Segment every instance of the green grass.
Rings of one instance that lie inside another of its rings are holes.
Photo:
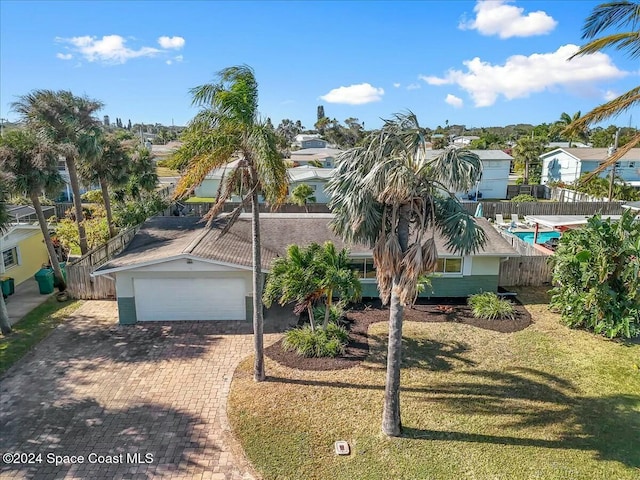
[[[583,331],[571,330],[559,323],[559,316],[548,311],[546,292],[525,290],[518,293],[536,322],[521,332],[504,334],[455,323],[405,323],[401,402],[404,437],[389,440],[380,431],[384,385],[387,325],[381,323],[370,326],[372,353],[363,365],[342,371],[312,372],[290,369],[267,359],[267,382],[255,383],[252,378],[252,359],[245,360],[236,371],[229,400],[229,419],[250,460],[265,479],[480,479],[572,479],[640,479],[640,369],[640,345],[607,340]],[[333,442],[346,439],[352,447],[352,455],[340,458],[333,453]]]
[[[185,203],[215,203],[216,200],[215,197],[203,197],[193,196],[182,202]]]
[[[56,326],[65,321],[67,317],[81,305],[82,301],[73,301],[59,302],[52,296],[45,302],[31,311],[21,320],[13,326],[13,332],[7,336],[0,335],[0,375],[8,369],[50,333]]]
[[[176,170],[171,169],[167,167],[157,166],[156,168],[156,172],[159,178],[160,177],[173,177],[180,176],[180,173]]]

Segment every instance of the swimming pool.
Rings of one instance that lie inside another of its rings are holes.
[[[538,232],[537,243],[542,244],[549,240],[553,238],[560,238],[560,232],[551,231],[551,232]],[[512,233],[528,243],[533,244],[534,232],[514,232]]]

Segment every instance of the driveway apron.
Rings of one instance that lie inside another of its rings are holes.
[[[31,352],[0,379],[0,453],[10,453],[0,463],[0,478],[55,479],[63,478],[92,479],[144,479],[155,478],[250,479],[256,477],[231,434],[226,415],[226,403],[234,370],[240,361],[253,352],[253,340],[248,323],[226,322],[194,322],[150,323],[125,326],[117,325],[117,303],[106,301],[88,301]],[[279,335],[265,335],[265,345],[273,343]]]

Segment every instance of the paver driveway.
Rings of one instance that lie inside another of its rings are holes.
[[[24,453],[22,460],[32,464],[8,464],[0,461],[0,478],[60,478],[105,479],[190,478],[237,479],[253,478],[250,468],[230,433],[225,412],[226,400],[234,370],[240,360],[253,351],[252,335],[223,332],[230,324],[210,322],[187,322],[139,325],[124,327],[116,325],[117,309],[115,302],[89,301],[0,380],[0,452]],[[82,456],[83,463],[77,458],[58,458],[65,463],[55,466],[56,456]],[[273,343],[279,336],[265,334],[265,344]]]

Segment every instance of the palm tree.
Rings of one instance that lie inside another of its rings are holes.
[[[215,205],[205,218],[212,219],[218,214],[239,184],[247,186],[247,193],[241,190],[241,204],[229,217],[225,233],[239,216],[245,202],[250,201],[252,210],[253,290],[253,318],[255,354],[254,379],[259,382],[265,380],[264,365],[262,283],[258,193],[262,194],[274,208],[286,200],[288,184],[285,164],[278,152],[276,134],[258,116],[258,86],[252,69],[247,66],[236,66],[222,69],[218,74],[218,83],[205,84],[192,89],[193,104],[202,108],[190,123],[183,135],[183,145],[174,155],[177,164],[187,165],[186,171],[176,187],[175,198],[181,198],[191,193],[212,169],[226,165],[235,155],[238,160],[225,180]]]
[[[291,302],[297,302],[293,312],[300,314],[304,309],[308,311],[311,331],[316,331],[313,304],[320,299],[324,299],[325,309],[325,316],[322,329],[326,330],[330,319],[330,312],[334,295],[344,301],[353,301],[359,298],[361,293],[361,284],[355,272],[351,269],[348,254],[348,250],[344,249],[338,252],[332,242],[326,242],[321,246],[315,242],[304,249],[295,244],[288,247],[286,256],[275,258],[265,286],[263,298],[265,305],[270,306],[276,299],[281,306]]]
[[[300,184],[294,188],[290,196],[291,201],[296,205],[304,207],[306,212],[308,212],[307,202],[316,203],[316,198],[313,190],[310,185],[304,184]]]
[[[96,137],[85,136],[84,141],[92,143],[92,153],[85,156],[85,161],[80,164],[79,172],[82,179],[89,184],[100,184],[109,230],[110,237],[113,238],[116,234],[109,193],[109,187],[124,185],[128,179],[129,158],[120,141],[112,135]]]
[[[437,253],[433,234],[437,231],[447,240],[447,245],[451,250],[466,254],[479,248],[485,241],[484,233],[449,190],[464,191],[473,187],[481,177],[482,165],[478,156],[465,149],[449,147],[430,159],[426,147],[428,136],[413,113],[409,112],[385,121],[381,130],[370,134],[363,145],[343,152],[338,158],[336,173],[328,183],[327,189],[332,198],[329,205],[335,215],[330,226],[347,242],[363,243],[372,247],[380,296],[384,304],[390,303],[389,335],[382,429],[386,435],[397,436],[401,434],[400,404],[399,396],[403,308],[414,301],[421,276],[434,271],[437,264]]]
[[[342,301],[355,301],[361,297],[361,284],[357,275],[350,267],[350,263],[347,249],[343,249],[338,252],[332,242],[325,242],[320,251],[319,249],[319,262],[322,272],[322,276],[320,282],[325,301],[325,317],[323,323],[323,329],[326,330],[330,319],[330,312],[334,295],[338,297]]]
[[[3,169],[0,173],[0,235],[4,235],[7,231],[9,227],[10,221],[5,201],[5,196],[8,189],[6,184],[9,180],[9,176]],[[8,313],[4,299],[4,296],[0,294],[0,332],[5,336],[12,332],[11,326]]]
[[[596,6],[584,23],[582,39],[590,40],[577,51],[569,60],[581,56],[601,51],[610,47],[626,52],[633,59],[640,58],[640,2],[636,1],[621,0],[601,4]],[[640,85],[616,98],[595,108],[569,125],[571,129],[586,129],[589,125],[601,122],[640,105]],[[582,180],[587,181],[614,165],[630,150],[640,142],[640,132],[637,133],[622,147]],[[629,31],[611,33],[604,36],[604,32],[615,28],[629,29]]]
[[[273,262],[265,286],[263,297],[264,304],[269,308],[276,299],[281,306],[291,302],[296,302],[294,312],[298,315],[307,309],[311,331],[316,331],[313,304],[323,296],[324,291],[321,284],[322,276],[319,271],[321,264],[319,260],[320,244],[312,244],[305,248],[301,248],[297,245],[290,245],[287,250],[286,256],[276,258]]]
[[[527,137],[521,137],[513,148],[512,152],[516,163],[517,164],[524,168],[523,184],[528,185],[530,180],[530,170],[532,165],[538,165],[540,162],[539,156],[544,152],[546,141],[540,137]]]
[[[58,289],[62,291],[66,290],[66,285],[55,249],[49,233],[49,228],[43,212],[39,196],[44,191],[49,193],[58,191],[64,183],[57,168],[57,154],[49,145],[39,142],[33,133],[27,130],[13,130],[0,139],[0,162],[1,170],[10,174],[11,178],[7,185],[10,191],[19,194],[26,192],[34,207],[43,236]]]
[[[587,140],[587,134],[586,127],[575,127],[576,123],[581,116],[581,112],[579,111],[572,116],[564,112],[561,114],[560,118],[556,123],[563,128],[562,133],[569,141],[568,148],[572,147],[573,140]]]
[[[20,115],[27,126],[37,132],[38,136],[51,143],[65,159],[69,176],[69,180],[73,195],[73,200],[80,241],[80,248],[83,255],[88,252],[88,246],[85,229],[83,225],[83,216],[77,167],[77,161],[82,155],[82,135],[92,134],[98,128],[99,120],[93,115],[104,106],[101,102],[84,97],[75,96],[71,91],[34,90],[30,93],[22,96],[11,107]]]

